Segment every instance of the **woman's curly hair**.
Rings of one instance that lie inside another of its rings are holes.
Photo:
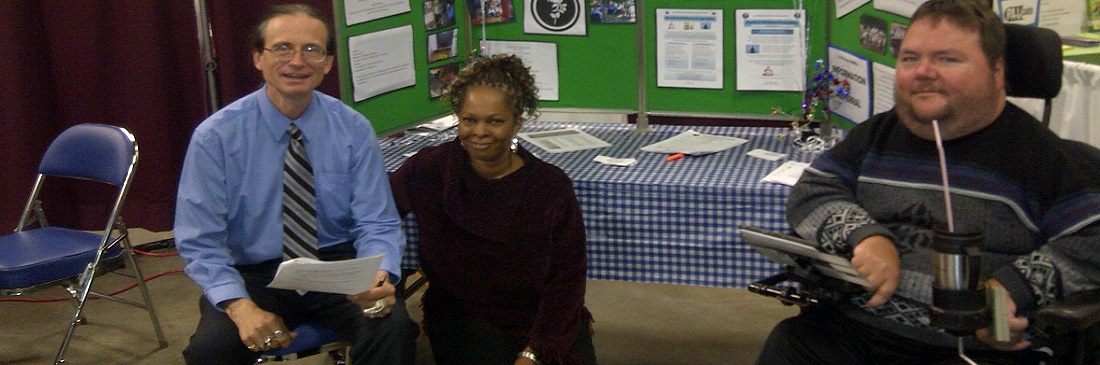
[[[534,78],[531,74],[529,68],[525,66],[520,58],[514,55],[494,55],[489,57],[479,58],[459,72],[458,76],[449,89],[442,97],[442,101],[450,103],[452,111],[456,113],[461,109],[469,89],[475,86],[488,86],[501,91],[507,95],[515,116],[521,116],[526,113],[528,119],[535,119],[538,115],[538,93]]]

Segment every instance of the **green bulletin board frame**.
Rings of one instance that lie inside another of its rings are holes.
[[[423,1],[410,0],[411,12],[347,26],[344,9],[344,0],[335,0],[334,5],[335,25],[338,45],[337,66],[339,73],[342,100],[367,118],[373,125],[378,135],[385,135],[403,130],[407,126],[438,117],[449,113],[449,106],[430,96],[428,77],[428,69],[438,67],[454,62],[464,62],[469,52],[464,49],[467,42],[465,0],[455,0],[456,9],[456,26],[429,31],[425,29],[423,18]],[[359,102],[354,101],[348,46],[348,38],[360,35],[409,25],[412,25],[415,78],[415,85],[381,94]],[[458,29],[458,38],[453,47],[459,47],[456,57],[428,64],[427,59],[427,36],[448,29]]]
[[[790,9],[793,2],[768,0],[696,0],[692,1],[674,0],[652,0],[646,2],[646,34],[647,104],[650,112],[666,114],[687,113],[711,114],[720,116],[725,115],[748,118],[757,118],[770,115],[773,107],[789,111],[799,109],[802,101],[802,92],[736,91],[736,29],[735,14],[738,9]],[[721,90],[662,88],[656,87],[656,12],[657,8],[677,8],[722,9],[724,21],[724,41],[725,79]],[[807,73],[813,72],[813,62],[825,57],[826,31],[826,7],[827,1],[809,0],[803,2],[806,13],[808,44]]]
[[[795,2],[768,0],[643,0],[640,18],[644,26],[645,113],[651,113],[717,116],[721,117],[769,119],[772,109],[795,110],[802,104],[802,92],[736,91],[735,12],[739,9],[771,9],[794,8]],[[449,112],[447,105],[429,97],[427,70],[451,62],[466,62],[481,37],[481,26],[469,27],[467,0],[455,0],[459,55],[451,60],[428,64],[426,41],[427,32],[423,23],[423,0],[410,0],[411,12],[349,26],[344,18],[344,1],[335,0],[334,7],[338,45],[338,66],[343,100],[371,120],[380,135],[398,131],[410,125],[441,116]],[[588,24],[587,36],[524,34],[523,26],[524,0],[512,0],[515,17],[513,22],[490,24],[485,27],[486,39],[493,40],[547,42],[557,44],[559,72],[559,100],[540,102],[542,109],[579,109],[633,113],[639,110],[638,24]],[[725,64],[723,89],[657,88],[656,83],[656,12],[657,8],[722,9],[724,20],[723,48]],[[347,42],[350,37],[412,24],[416,86],[393,91],[358,102],[353,101]],[[832,2],[824,0],[800,0],[807,14],[808,46],[807,72],[812,74],[814,61],[825,58]],[[582,0],[587,15],[589,0]]]

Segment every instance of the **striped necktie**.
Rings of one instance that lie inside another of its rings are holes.
[[[296,125],[290,124],[287,131],[291,138],[286,154],[284,172],[283,199],[283,249],[284,259],[303,257],[317,258],[318,254],[317,243],[317,229],[316,208],[314,186],[314,176],[305,149],[302,139],[302,134]]]

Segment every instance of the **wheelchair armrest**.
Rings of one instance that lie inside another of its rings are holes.
[[[1059,333],[1072,332],[1080,332],[1093,326],[1100,322],[1100,289],[1076,293],[1039,310],[1035,315],[1036,323],[1042,331]]]
[[[785,266],[783,272],[759,280],[748,285],[748,290],[754,293],[778,299],[785,305],[809,306],[824,303],[835,303],[845,300],[850,296],[864,291],[862,287],[822,274],[815,268],[807,263],[800,263],[799,266]],[[786,282],[798,283],[800,288],[779,285]]]

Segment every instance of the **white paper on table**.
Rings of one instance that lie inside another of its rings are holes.
[[[417,128],[428,129],[434,131],[442,131],[448,129],[457,125],[458,121],[457,116],[451,114],[440,118],[417,126]]]
[[[274,278],[268,287],[272,288],[304,291],[324,292],[353,295],[367,291],[374,287],[377,274],[382,262],[383,254],[373,256],[339,261],[325,261],[309,258],[297,258],[285,261],[281,263]]]
[[[641,147],[641,151],[660,153],[682,153],[688,155],[698,156],[717,152],[733,148],[748,142],[748,140],[735,137],[711,135],[700,133],[693,130],[688,130],[670,138],[656,143]]]
[[[775,161],[779,160],[788,156],[787,154],[780,153],[772,151],[761,149],[755,149],[750,151],[745,155],[771,161]]]
[[[775,183],[789,186],[793,186],[801,176],[803,172],[809,165],[809,163],[797,161],[787,161],[778,167],[763,178],[761,182]]]
[[[599,163],[610,165],[627,167],[636,164],[637,160],[633,158],[616,158],[608,156],[602,155],[597,155],[593,160]]]
[[[568,128],[563,129],[523,133],[518,134],[519,137],[551,153],[555,153],[609,147],[611,144],[587,133],[577,128]]]

